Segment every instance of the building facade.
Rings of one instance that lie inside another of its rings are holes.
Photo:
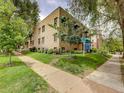
[[[67,12],[62,8],[60,7],[56,9],[44,19],[40,22],[37,25],[34,31],[33,32],[31,39],[26,43],[26,48],[29,48],[27,49],[34,47],[35,47],[39,50],[46,49],[55,49],[70,50],[82,50],[83,48],[83,47],[82,43],[78,44],[73,44],[70,46],[71,45],[66,42],[61,41],[58,37],[57,35],[58,31],[50,26],[49,26],[50,24],[55,25],[59,27],[61,23],[60,17],[61,18],[63,16],[71,18],[73,20],[75,20],[75,18],[74,18]],[[79,25],[82,25],[80,22]]]

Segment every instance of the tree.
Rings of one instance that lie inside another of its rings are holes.
[[[27,24],[28,24],[29,28],[29,32],[28,36],[31,40],[32,34],[33,30],[34,31],[37,21],[38,23],[39,17],[39,7],[37,1],[38,0],[12,0],[14,5],[16,6],[16,12],[18,15],[19,16],[23,19],[24,19]]]
[[[18,47],[18,46],[22,45],[26,38],[27,37],[28,27],[24,20],[16,15],[14,12],[15,12],[16,8],[12,3],[10,0],[4,1],[6,0],[0,0],[0,25],[1,23],[0,30],[0,49],[1,49],[5,52],[10,55],[10,58],[9,63],[11,63],[11,57],[12,51],[16,50]]]
[[[85,19],[85,22],[87,19],[89,23],[90,21],[90,24],[94,25],[95,24],[97,26],[102,26],[103,29],[103,25],[105,25],[104,27],[108,25],[109,25],[109,26],[113,25],[113,31],[118,31],[118,29],[121,30],[122,34],[123,44],[123,52],[124,52],[124,0],[77,0],[79,1],[75,0],[71,0],[70,4],[70,8],[71,12],[79,18],[81,19]],[[108,27],[110,31],[112,29],[109,27]],[[124,53],[123,53],[123,57],[124,57]],[[111,22],[111,25],[110,24]]]
[[[17,9],[16,8],[16,12],[18,15],[19,16],[23,19],[24,19],[27,24],[31,27],[36,25],[36,24],[39,19],[39,7],[37,1],[38,0],[12,0]]]
[[[116,38],[110,37],[112,38],[108,38],[104,40],[105,47],[106,47],[109,52],[114,52],[115,54],[116,51],[121,52],[123,48],[122,46],[122,42],[121,44],[122,40],[121,39],[117,37]]]
[[[61,41],[62,42],[66,42],[70,45],[70,49],[71,49],[71,45],[74,44],[79,44],[81,42],[81,38],[80,35],[82,35],[82,31],[84,31],[80,29],[84,29],[78,25],[75,21],[70,19],[70,18],[63,16],[60,18],[61,22],[59,27],[55,26],[57,25],[51,25],[50,23],[49,27],[50,26],[58,31],[58,37]]]

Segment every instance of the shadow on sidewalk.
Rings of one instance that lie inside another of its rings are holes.
[[[122,78],[123,86],[124,84],[124,58],[120,58],[121,70]]]

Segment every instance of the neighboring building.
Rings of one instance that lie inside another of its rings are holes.
[[[60,26],[61,23],[60,18],[63,16],[71,18],[72,20],[76,20],[79,25],[83,26],[83,24],[82,24],[70,15],[70,14],[60,7],[56,9],[49,15],[43,20],[41,22],[37,24],[36,28],[33,33],[31,40],[26,43],[26,47],[29,48],[35,47],[40,50],[43,49],[55,49],[70,50],[82,50],[82,44],[75,44],[71,45],[71,48],[70,45],[66,42],[64,42],[60,40],[57,36],[57,33],[58,31],[48,25],[51,24],[55,25]]]
[[[94,33],[93,31],[90,37],[91,39],[91,48],[96,48],[97,49],[101,48],[102,44],[102,35],[94,30]]]

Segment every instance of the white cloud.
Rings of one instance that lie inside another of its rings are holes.
[[[44,15],[40,14],[40,20],[42,20],[46,17]]]
[[[55,0],[46,0],[48,4],[50,4],[57,5],[57,1]]]

